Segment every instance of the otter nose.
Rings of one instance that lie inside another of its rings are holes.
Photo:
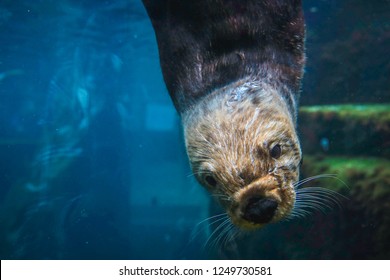
[[[256,224],[266,223],[270,221],[273,217],[277,208],[278,204],[274,199],[261,197],[253,197],[249,199],[245,208],[243,218],[251,222],[258,223]]]

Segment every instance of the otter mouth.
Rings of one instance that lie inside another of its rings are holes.
[[[278,202],[275,198],[261,197],[253,197],[247,202],[237,207],[232,207],[234,208],[226,211],[229,215],[232,223],[238,227],[245,230],[257,229],[261,228],[266,225],[272,223],[279,221],[288,216],[292,209],[287,209],[283,202]]]
[[[278,206],[277,200],[271,198],[255,197],[251,197],[244,208],[243,215],[242,213],[242,218],[246,220],[255,224],[264,224],[270,222],[274,216],[275,213]]]
[[[229,210],[227,211],[231,219],[232,223],[240,228],[245,229],[257,229],[262,227],[269,223],[274,222],[276,215],[280,206],[277,200],[273,198],[264,197],[260,196],[256,196],[251,198],[246,202],[241,202],[233,211]]]
[[[269,184],[273,179],[266,176],[243,188],[237,191],[232,197],[232,203],[229,205],[224,205],[228,213],[233,224],[243,229],[257,229],[262,227],[265,225],[279,221],[288,216],[292,211],[295,201],[295,192],[293,187],[282,186],[275,184]]]

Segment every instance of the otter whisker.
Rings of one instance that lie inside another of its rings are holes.
[[[297,200],[303,199],[307,200],[308,199],[314,199],[319,201],[323,200],[322,201],[332,202],[336,204],[340,201],[339,200],[334,194],[329,193],[312,192],[314,193],[304,192],[299,192],[298,195]]]
[[[203,248],[206,248],[209,244],[209,243],[213,236],[215,236],[215,234],[228,224],[230,223],[230,220],[227,216],[224,221],[219,225],[217,227],[210,235],[204,245]]]
[[[310,214],[314,211],[318,210],[322,212],[322,213],[326,213],[326,210],[330,210],[336,207],[341,208],[342,206],[341,199],[347,198],[335,191],[319,187],[309,187],[311,188],[298,189],[296,194],[296,198],[294,208],[290,216],[293,217],[304,217]],[[307,182],[311,180],[306,180]]]
[[[191,173],[187,175],[187,178],[199,175],[203,175],[209,173],[209,172],[198,171],[198,172]]]
[[[310,177],[309,177],[299,181],[293,185],[296,190],[296,200],[293,211],[289,216],[293,218],[298,217],[304,217],[312,213],[312,211],[320,211],[326,215],[326,210],[329,210],[336,206],[337,207],[341,208],[342,204],[341,199],[347,199],[346,197],[337,192],[333,190],[320,187],[298,188],[311,181],[323,178],[330,178],[335,179],[341,182],[344,186],[348,187],[348,185],[334,174],[322,174]]]
[[[337,178],[336,174],[320,174],[322,175],[318,175],[306,178],[295,183],[294,185],[296,188],[310,181],[322,178]]]
[[[328,202],[332,202],[335,206],[337,206],[341,208],[342,204],[341,199],[348,199],[348,198],[337,192],[333,190],[323,188],[319,187],[309,187],[311,188],[307,188],[298,190],[297,195],[298,193],[299,198],[307,197],[308,198],[321,199]]]
[[[298,211],[292,215],[290,216],[293,218],[299,218],[303,219],[310,215],[311,213],[307,211],[298,212]]]
[[[233,240],[239,237],[240,235],[241,237],[244,233],[239,227],[238,229],[235,225],[234,230],[235,228],[234,232],[235,231],[232,236],[231,239],[232,240]]]
[[[304,184],[305,184],[310,181],[323,178],[331,178],[335,179],[339,181],[345,186],[348,188],[349,188],[347,184],[339,178],[338,179],[337,174],[321,174],[319,175],[318,175],[306,178],[295,183],[294,182],[294,186],[296,189]]]
[[[221,221],[227,218],[229,216],[225,213],[221,213],[223,214],[216,215],[212,217],[207,218],[197,224],[195,227],[196,228],[205,223],[205,222],[209,222],[208,225],[209,226]],[[211,220],[216,219],[213,221]]]
[[[203,226],[206,227],[212,225],[221,221],[227,218],[229,216],[225,213],[220,214],[216,215],[207,218],[199,222],[194,228],[191,235],[191,240],[195,240],[196,237],[202,232],[201,229]],[[206,224],[205,224],[206,222],[210,222]]]
[[[283,220],[286,221],[291,221],[297,218],[299,219],[303,219],[308,215],[310,214],[308,213],[298,213],[298,212],[293,210],[293,212]]]
[[[228,244],[229,243],[233,242],[235,235],[237,234],[237,230],[235,226],[234,225],[230,223],[225,229],[226,233],[225,232],[224,237],[220,244],[223,246],[227,246]]]
[[[330,178],[329,177],[321,175],[317,175],[319,176],[314,176],[307,178],[304,179],[297,182],[293,184],[295,189],[299,188],[301,186],[306,183],[311,181],[314,180],[326,177],[326,178]]]
[[[322,212],[324,214],[326,214],[326,209],[330,207],[324,203],[318,202],[320,201],[312,200],[306,200],[303,202],[298,202],[300,203],[296,206],[298,207],[302,207],[306,209],[318,210]]]
[[[224,200],[230,202],[228,201],[232,201],[232,198],[227,195],[221,194],[213,194],[210,196],[217,198],[221,199],[219,200]]]
[[[294,208],[292,212],[286,219],[287,220],[291,220],[295,218],[304,218],[311,214],[312,213],[301,208],[297,207],[298,208]]]
[[[196,176],[197,173],[191,173],[186,176],[187,178]]]
[[[289,216],[285,219],[288,220],[292,220],[296,218],[304,219],[305,218],[313,214],[313,210],[317,210],[319,209],[314,209],[314,207],[310,207],[305,205],[300,204],[296,204],[293,209]],[[322,210],[321,212],[323,212]]]
[[[224,243],[220,241],[228,236],[230,227],[231,227],[231,223],[229,223],[224,225],[215,239],[210,243],[210,247],[217,247],[219,243],[220,244],[222,244]]]
[[[319,197],[313,196],[307,196],[301,195],[298,201],[297,199],[297,202],[303,201],[304,202],[312,202],[316,203],[317,202],[322,205],[325,204],[327,208],[331,208],[334,206],[341,208],[341,204],[340,201],[334,198],[323,196],[325,197],[317,196]]]
[[[297,190],[297,193],[302,194],[311,195],[315,195],[316,197],[320,196],[330,198],[338,202],[340,202],[341,197],[342,198],[344,199],[348,199],[348,198],[337,192],[331,189],[327,189],[322,187],[308,187],[310,188],[305,188]]]
[[[228,243],[231,243],[243,232],[233,224],[232,223],[229,230],[229,234],[226,239],[224,245],[225,243],[225,247]]]
[[[210,171],[206,170],[202,171],[204,170],[200,170],[196,172],[193,172],[187,175],[187,177],[197,176],[198,174],[198,176],[207,175],[212,175],[212,173]]]
[[[336,191],[334,191],[334,190],[321,187],[307,187],[309,188],[304,188],[298,189],[298,192],[303,193],[305,192],[310,193],[320,193],[332,195],[342,195]]]
[[[227,220],[223,226],[221,223],[221,228],[222,228],[219,232],[218,236],[211,242],[210,242],[209,246],[212,247],[222,246],[223,247],[229,245],[227,244],[234,245],[235,245],[234,240],[243,232],[233,224],[228,220]],[[217,228],[215,232],[219,230]]]

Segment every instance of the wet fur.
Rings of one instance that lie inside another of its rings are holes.
[[[279,205],[273,221],[277,221],[288,215],[293,209],[295,197],[294,184],[298,179],[301,154],[298,138],[295,131],[293,112],[289,111],[284,98],[279,95],[277,91],[265,83],[249,79],[234,83],[218,90],[200,101],[198,105],[184,114],[183,123],[187,150],[192,166],[193,171],[199,181],[215,195],[226,209],[230,216],[233,223],[244,228],[255,228],[260,227],[241,219],[243,207],[249,197],[254,196],[271,197],[277,201]],[[282,146],[282,156],[278,159],[273,159],[270,155],[270,150],[276,143]],[[205,179],[206,176],[213,176],[218,183],[216,187],[209,186]]]
[[[270,197],[278,202],[278,207],[271,223],[290,215],[294,206],[295,194],[294,184],[298,181],[301,156],[299,141],[296,134],[296,117],[300,86],[305,58],[304,53],[304,21],[300,0],[201,0],[195,1],[173,0],[143,0],[156,34],[164,79],[173,102],[182,119],[187,150],[193,171],[200,183],[210,190],[225,208],[232,222],[241,228],[248,229],[261,227],[263,224],[254,224],[242,218],[242,212],[250,196]],[[270,156],[270,149],[277,144],[282,146],[282,156],[276,160]],[[207,183],[206,176],[212,176],[217,182],[215,186],[211,186]]]

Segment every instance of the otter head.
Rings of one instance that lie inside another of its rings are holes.
[[[264,85],[247,84],[241,85],[230,85],[212,93],[192,107],[183,119],[186,146],[192,169],[198,181],[209,190],[226,210],[235,225],[243,229],[254,229],[259,228],[266,224],[278,221],[289,215],[293,208],[295,200],[294,184],[299,178],[299,164],[301,160],[301,151],[295,128],[295,118],[283,96],[275,90]]]

